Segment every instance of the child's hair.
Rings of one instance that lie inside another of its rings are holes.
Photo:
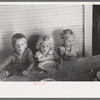
[[[76,35],[75,34],[71,29],[66,29],[62,31],[64,32],[61,33],[61,38],[64,39],[64,37],[69,37],[69,35],[73,37],[74,39]]]
[[[13,47],[17,39],[22,39],[23,38],[26,44],[27,42],[26,37],[21,33],[18,33],[14,34],[11,40]]]
[[[50,44],[51,48],[54,48],[54,42],[52,37],[46,35],[42,37],[41,37],[37,43],[36,48],[36,49],[40,49],[41,44],[46,44],[44,43]]]

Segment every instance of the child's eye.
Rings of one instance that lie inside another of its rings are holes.
[[[42,46],[41,44],[41,48],[44,48],[43,44]]]
[[[64,39],[69,39],[66,37],[64,37]]]
[[[45,46],[48,47],[48,46],[49,45]]]
[[[20,44],[23,46],[25,44]]]
[[[41,47],[44,47],[42,44]]]
[[[18,47],[18,45],[14,45],[17,47]]]

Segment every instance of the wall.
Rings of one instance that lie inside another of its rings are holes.
[[[10,40],[13,34],[20,32],[26,35],[27,38],[29,43],[29,47],[33,50],[33,54],[35,51],[35,45],[39,37],[39,35],[44,34],[44,33],[50,35],[54,38],[56,46],[58,46],[62,44],[60,36],[60,32],[61,33],[63,29],[70,28],[76,33],[75,45],[79,50],[80,54],[83,55],[83,35],[83,6],[81,5],[43,5],[5,5],[0,5],[0,56],[4,57],[8,56],[11,52],[11,42]]]
[[[92,16],[92,5],[85,5],[84,10],[84,38],[85,36],[84,41],[84,46],[85,56],[92,56],[92,19],[93,21]]]

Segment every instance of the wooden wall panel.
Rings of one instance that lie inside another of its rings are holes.
[[[70,28],[76,33],[75,46],[78,48],[81,55],[83,54],[83,46],[84,42],[83,27],[83,5],[0,5],[0,56],[4,57],[8,56],[11,52],[11,42],[10,40],[13,34],[20,32],[24,34],[25,34],[28,39],[29,43],[29,47],[35,52],[35,45],[37,41],[37,40],[41,34],[46,34],[50,35],[54,38],[56,46],[58,46],[62,44],[60,36],[60,32],[61,33],[63,29]]]

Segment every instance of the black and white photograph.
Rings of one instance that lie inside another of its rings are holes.
[[[71,81],[71,82],[75,81],[77,82],[96,81],[100,81],[100,5],[96,5],[76,4],[58,3],[60,4],[53,3],[55,4],[44,4],[46,3],[38,4],[40,3],[34,4],[26,4],[28,5],[20,4],[14,4],[8,5],[7,3],[5,4],[0,5],[0,81],[7,82],[19,82],[17,81],[24,82],[34,82],[32,81],[41,82],[45,82],[43,81],[52,82],[66,82]]]

